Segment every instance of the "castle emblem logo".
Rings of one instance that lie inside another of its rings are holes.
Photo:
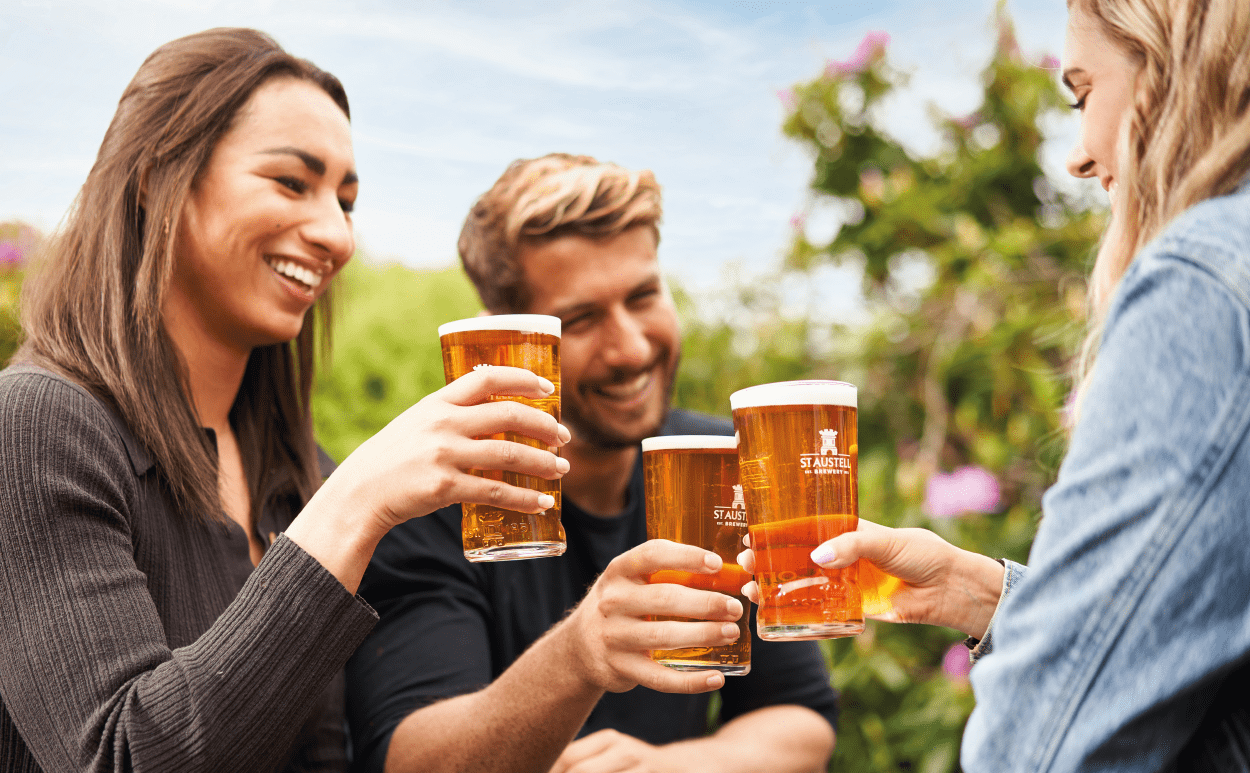
[[[836,440],[838,432],[834,430],[825,429],[819,431],[821,439],[820,455],[837,455]]]
[[[488,363],[481,363],[473,366],[471,370],[476,371],[486,368],[493,367]]]
[[[728,507],[717,507],[713,509],[715,523],[719,526],[737,526],[745,528],[747,524],[746,504],[742,485],[732,485],[733,497],[732,504]]]
[[[839,453],[837,445],[838,431],[830,429],[823,429],[818,431],[820,438],[819,447],[812,453],[800,454],[800,467],[805,474],[816,474],[820,475],[841,474],[849,475],[851,470],[851,458],[849,454]]]

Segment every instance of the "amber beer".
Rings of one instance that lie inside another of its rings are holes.
[[[731,394],[730,401],[739,441],[739,460],[760,593],[757,621],[759,637],[768,640],[799,640],[853,636],[863,631],[862,599],[855,565],[842,570],[824,570],[810,560],[810,553],[817,545],[842,533],[855,530],[858,522],[857,447],[857,391],[853,385],[834,381],[797,381],[755,386]]]
[[[491,400],[512,400],[536,407],[559,419],[561,386],[559,359],[560,319],[542,315],[498,315],[459,320],[439,327],[445,377],[448,384],[471,371],[486,367],[506,365],[529,370],[551,381],[556,391],[549,397],[536,400],[511,396],[492,396]],[[549,494],[555,499],[554,507],[537,514],[525,513],[479,504],[463,504],[462,532],[464,555],[471,562],[500,561],[559,555],[566,549],[566,536],[560,520],[561,506],[560,482],[511,472],[488,470],[472,470],[474,475]],[[509,432],[490,436],[540,448],[547,447],[541,441]]]
[[[705,590],[712,590],[737,598],[745,612],[738,621],[739,639],[732,645],[651,652],[653,660],[680,671],[715,670],[728,675],[743,675],[750,671],[751,636],[748,623],[749,602],[740,590],[752,578],[736,563],[748,525],[739,479],[735,437],[691,435],[646,438],[642,443],[648,539],[667,539],[716,552],[725,563],[718,574],[703,574],[664,569],[649,576],[650,583],[669,582]]]

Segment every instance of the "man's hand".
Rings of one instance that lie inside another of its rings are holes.
[[[663,540],[652,540],[616,557],[591,588],[587,596],[562,625],[570,667],[578,670],[587,683],[607,692],[624,692],[638,685],[668,693],[699,693],[717,689],[724,684],[724,676],[718,672],[677,672],[650,659],[649,651],[727,645],[737,640],[740,631],[734,622],[745,612],[738,600],[717,592],[697,590],[670,583],[647,584],[649,575],[663,569],[709,574],[719,572],[723,562],[715,553]],[[690,621],[651,621],[648,616],[686,618]]]
[[[665,773],[669,771],[683,771],[681,767],[673,767],[665,751],[666,747],[654,746],[631,736],[612,729],[604,729],[573,742],[567,747],[553,766],[550,773]]]

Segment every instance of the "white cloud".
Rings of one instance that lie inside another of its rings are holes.
[[[291,50],[340,75],[351,94],[357,159],[363,185],[355,224],[366,249],[416,265],[443,265],[454,259],[455,239],[468,206],[514,158],[565,149],[655,170],[667,198],[663,258],[680,280],[694,287],[716,284],[726,262],[740,258],[747,273],[774,269],[790,232],[789,217],[806,206],[811,163],[805,152],[779,135],[782,112],[775,91],[818,74],[826,58],[845,58],[870,28],[891,32],[890,60],[911,74],[911,86],[892,100],[884,113],[895,134],[919,152],[931,152],[936,142],[924,107],[931,100],[952,114],[974,110],[980,93],[976,77],[994,41],[987,24],[995,3],[911,0],[872,5],[853,0],[826,2],[698,2],[691,0],[508,3],[293,0],[112,0],[108,3],[18,1],[0,9],[0,29],[13,29],[0,53],[0,101],[10,112],[0,118],[1,219],[15,213],[46,223],[57,222],[79,187],[122,90],[144,57],[165,40],[211,26],[248,25],[269,31]],[[1064,10],[1054,0],[1015,1],[1012,6],[1025,52],[1058,53]]]

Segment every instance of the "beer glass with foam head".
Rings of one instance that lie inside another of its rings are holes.
[[[758,635],[765,640],[800,640],[851,636],[862,632],[864,625],[857,565],[838,570],[824,570],[809,559],[812,549],[827,540],[858,527],[857,459],[857,390],[853,385],[834,381],[796,381],[755,386],[731,394],[730,401],[739,441],[740,474],[746,502],[760,598],[757,616]]]
[[[559,420],[561,387],[559,356],[561,326],[559,318],[542,315],[496,315],[455,321],[439,327],[445,377],[448,384],[473,370],[494,366],[512,366],[529,370],[551,381],[556,388],[552,395],[537,400],[512,396],[492,396],[491,400],[513,400],[539,408]],[[555,505],[539,514],[524,513],[481,504],[463,503],[462,535],[465,557],[473,562],[514,560],[563,554],[567,543],[560,519],[561,505],[560,481],[502,471],[473,469],[472,474],[552,495]],[[511,432],[490,436],[540,448],[544,447],[540,441]]]
[[[732,645],[651,652],[654,661],[681,671],[716,670],[728,675],[743,675],[750,671],[749,602],[740,589],[752,578],[736,563],[747,529],[746,510],[738,475],[737,442],[733,436],[656,436],[642,441],[648,539],[664,539],[698,547],[717,553],[725,564],[715,576],[674,570],[662,570],[649,576],[650,583],[669,582],[700,589],[716,591],[737,598],[745,612],[738,621],[739,639]]]

